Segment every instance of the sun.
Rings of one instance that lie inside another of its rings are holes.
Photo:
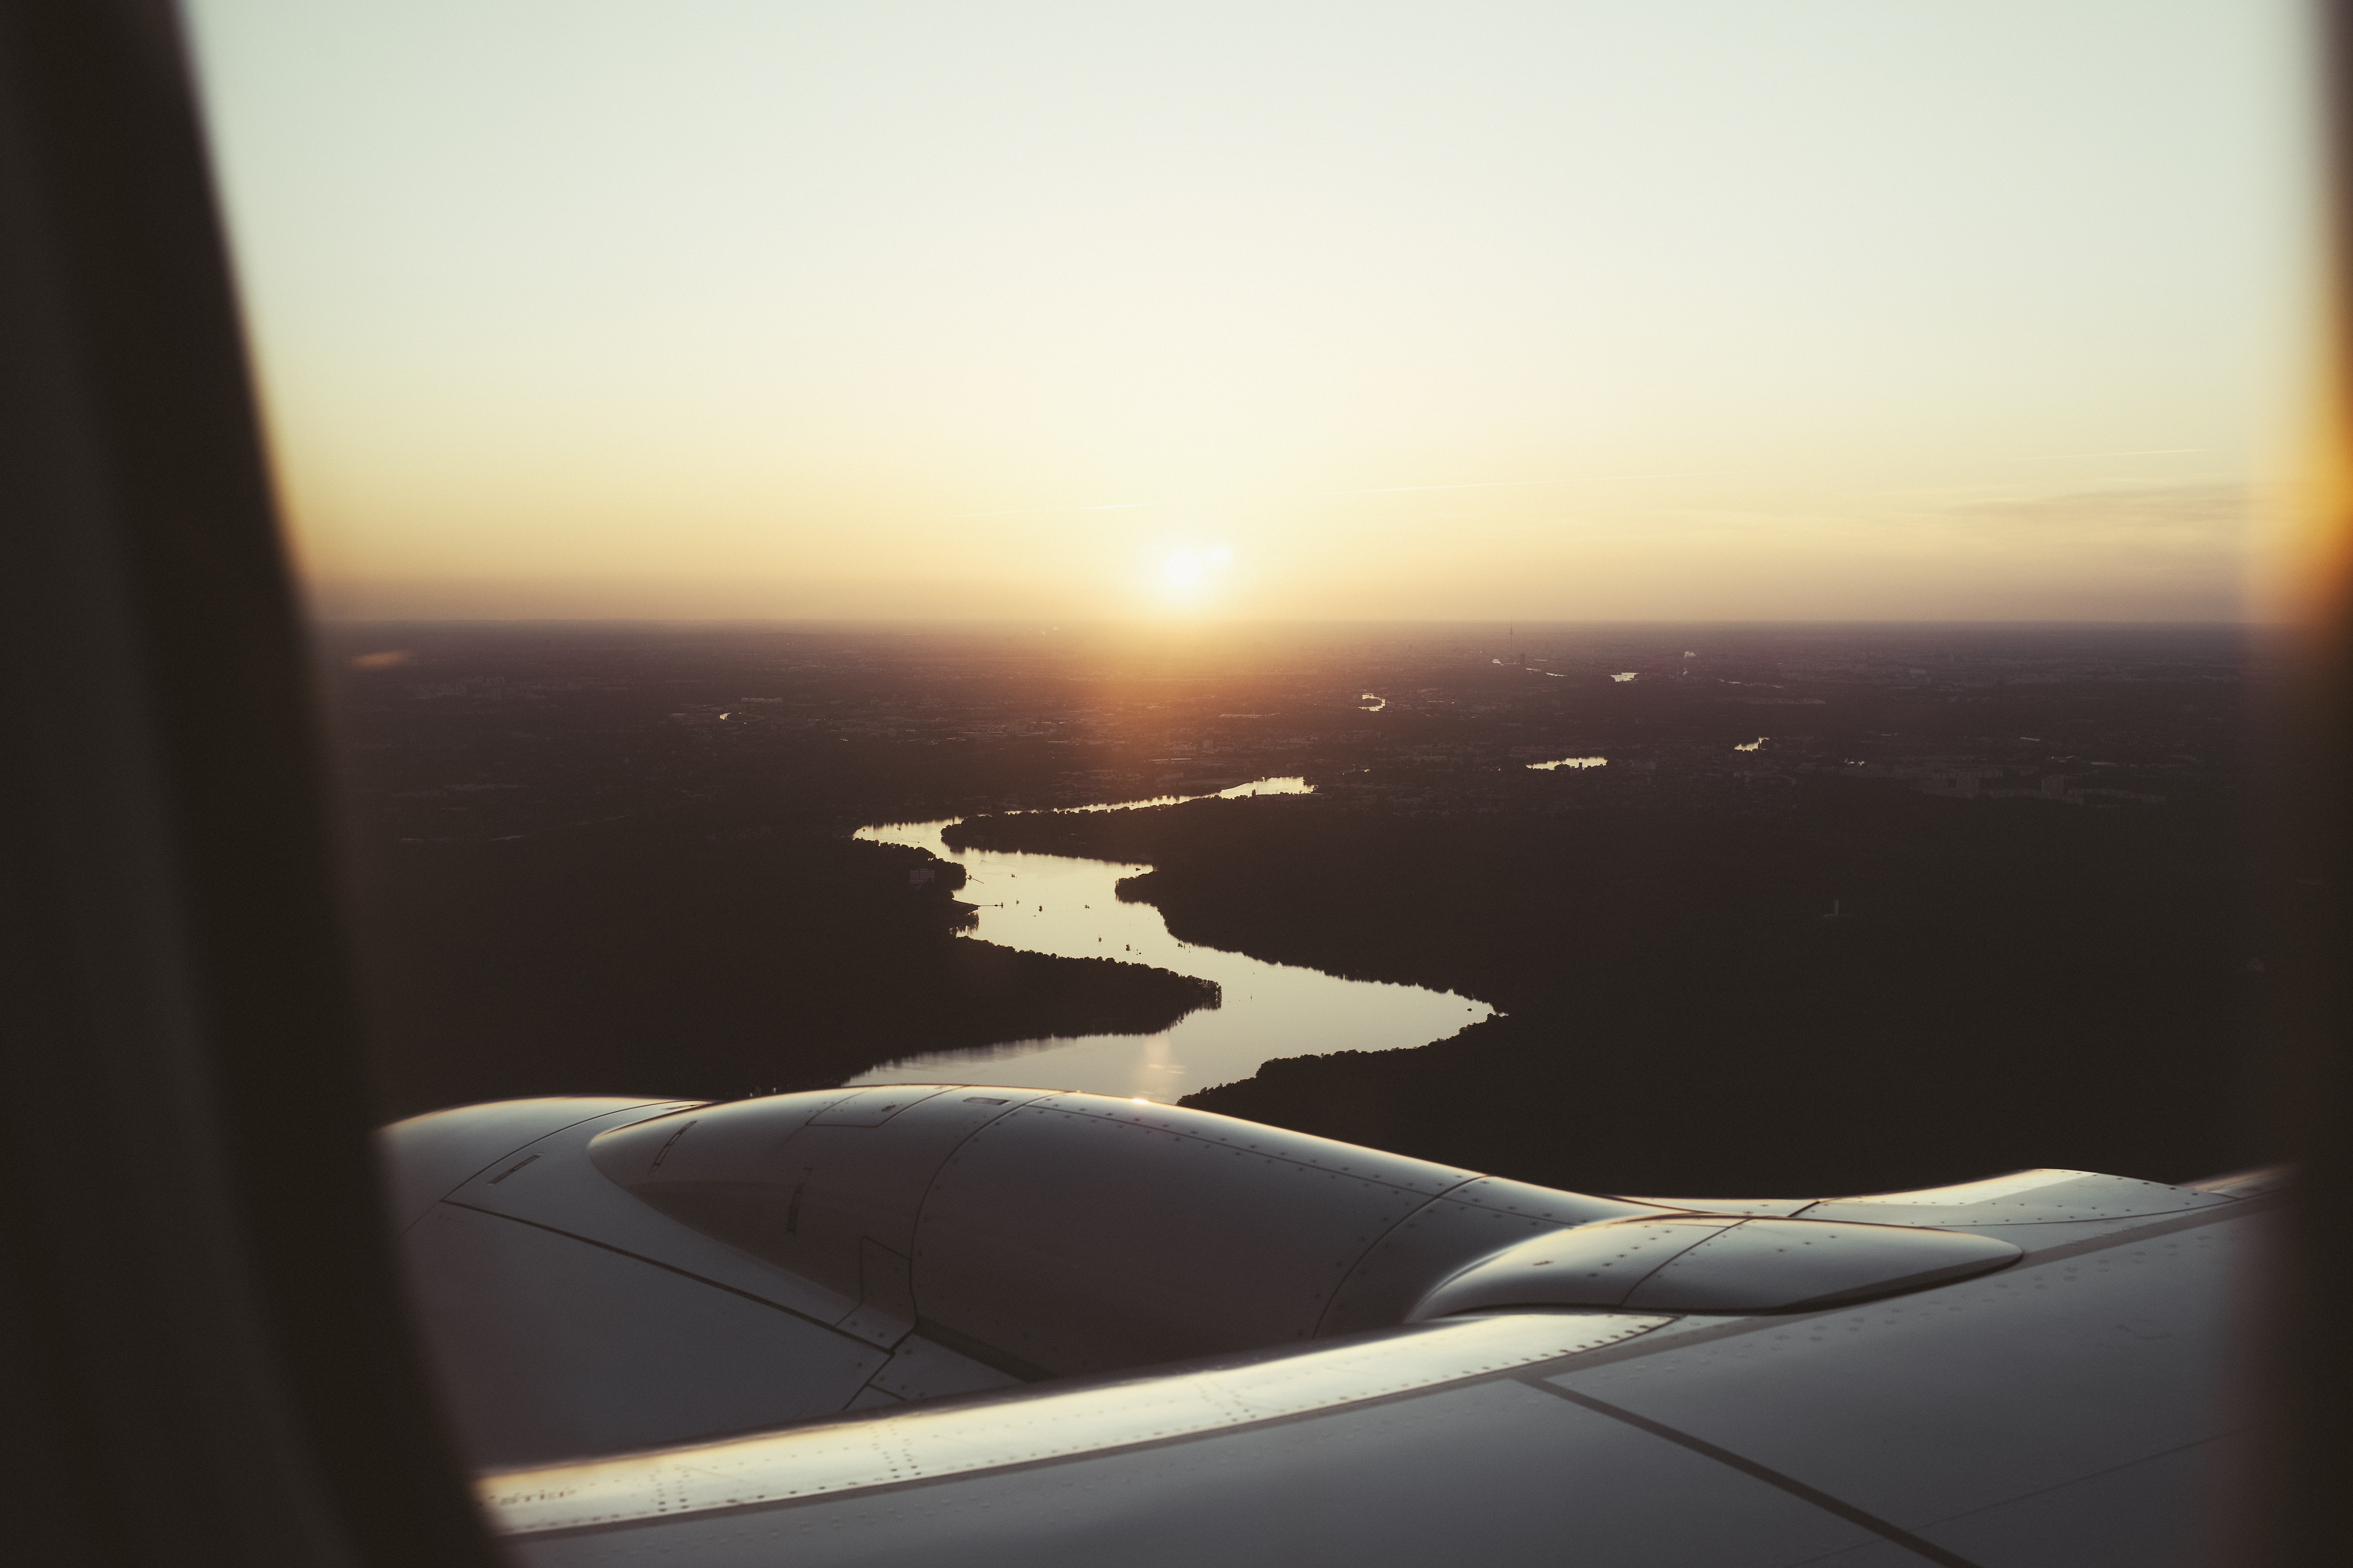
[[[1220,545],[1212,547],[1176,547],[1160,552],[1155,574],[1158,596],[1166,603],[1178,607],[1194,607],[1206,603],[1212,595],[1224,571],[1233,563],[1232,549]]]

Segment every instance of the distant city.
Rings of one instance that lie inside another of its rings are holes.
[[[1964,799],[2027,799],[2094,808],[2210,799],[2238,779],[2252,668],[2246,634],[2227,628],[1217,628],[1141,632],[675,629],[522,625],[340,626],[330,633],[351,722],[364,830],[403,841],[462,842],[566,829],[702,800],[749,769],[781,788],[773,806],[796,821],[940,816],[1204,793],[1269,773],[1303,774],[1331,806],[1430,814],[1678,805],[1762,812],[1799,787],[1834,778]]]

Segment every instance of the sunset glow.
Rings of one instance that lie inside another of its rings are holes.
[[[1161,595],[1169,605],[1194,610],[1215,604],[1224,582],[1226,571],[1232,563],[1233,554],[1229,547],[1179,548],[1167,551],[1161,558],[1158,570]]]
[[[738,0],[191,0],[281,482],[317,604],[330,616],[1461,618],[2232,618],[2296,436],[2308,337],[2309,137],[2301,8],[2286,0],[1883,0],[1236,3],[1074,7],[1032,0],[783,5]]]

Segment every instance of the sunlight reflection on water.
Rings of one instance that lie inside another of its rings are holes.
[[[1267,1058],[1347,1049],[1382,1050],[1423,1045],[1492,1015],[1492,1006],[1459,995],[1407,985],[1354,981],[1180,942],[1170,935],[1156,907],[1118,900],[1115,884],[1149,866],[1056,856],[947,848],[941,836],[959,818],[862,827],[859,838],[919,847],[966,866],[969,879],[960,897],[980,911],[972,935],[1004,946],[1071,957],[1103,957],[1153,965],[1217,982],[1224,994],[1220,1007],[1194,1013],[1160,1034],[1039,1039],[902,1058],[849,1079],[853,1085],[950,1080],[1071,1089],[1167,1102],[1203,1088],[1248,1077]],[[1263,779],[1217,793],[1219,798],[1312,792],[1303,779]],[[1163,796],[1153,800],[1068,809],[1090,811],[1140,808],[1208,797]]]

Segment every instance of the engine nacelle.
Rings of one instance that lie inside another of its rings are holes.
[[[1029,1381],[1259,1352],[1452,1314],[1526,1311],[1786,1312],[1901,1292],[2003,1266],[2020,1254],[2009,1240],[1885,1220],[1969,1221],[1983,1206],[1936,1206],[1936,1193],[1849,1201],[1671,1205],[1554,1191],[1199,1111],[1083,1094],[970,1086],[886,1086],[704,1104],[621,1100],[545,1100],[437,1111],[383,1131],[411,1295],[452,1415],[477,1463],[507,1465],[681,1441],[943,1397],[987,1395]],[[2175,1191],[2088,1176],[2104,1205],[2182,1202]]]
[[[1083,1094],[974,1087],[891,1086],[700,1106],[601,1133],[588,1147],[598,1170],[664,1215],[858,1302],[843,1327],[884,1341],[920,1323],[925,1336],[1032,1374],[1072,1374],[1252,1349],[1398,1323],[1431,1288],[1474,1259],[1540,1233],[1623,1216],[1674,1213],[1661,1206],[1557,1192],[1196,1110]]]

